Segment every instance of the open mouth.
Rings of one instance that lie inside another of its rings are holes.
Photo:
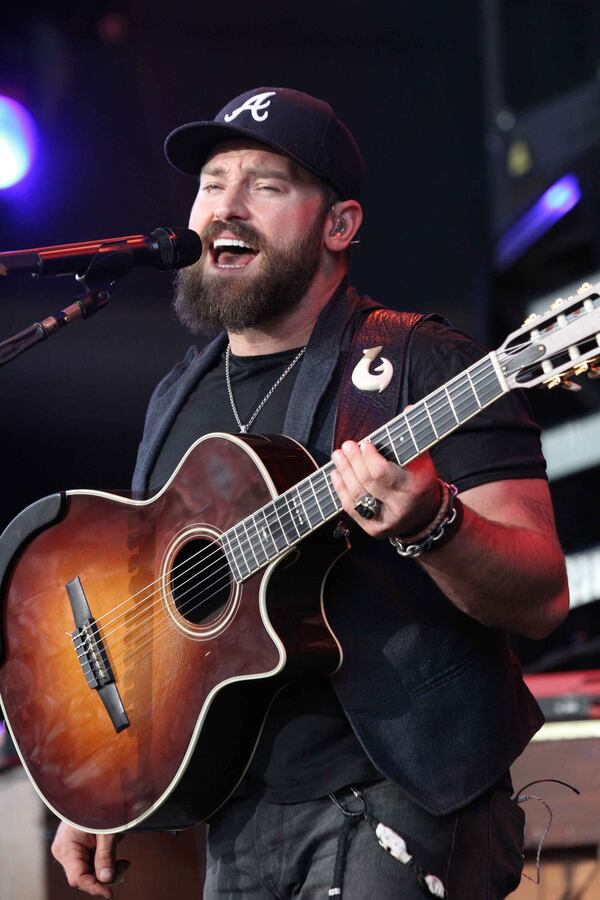
[[[228,238],[218,238],[212,243],[211,250],[212,257],[216,266],[221,269],[240,269],[244,268],[257,256],[259,251],[254,248],[246,242],[240,239]]]

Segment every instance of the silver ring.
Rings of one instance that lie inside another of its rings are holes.
[[[354,502],[354,508],[361,517],[365,519],[372,519],[378,516],[381,510],[382,503],[371,494],[366,494],[361,496]]]

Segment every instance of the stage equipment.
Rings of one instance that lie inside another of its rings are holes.
[[[538,702],[548,722],[591,719],[600,721],[600,670],[577,671],[527,674],[525,680]]]
[[[0,253],[0,275],[19,274],[30,274],[34,276],[53,276],[74,274],[82,278],[92,263],[96,263],[101,256],[109,257],[115,251],[119,251],[119,265],[116,274],[122,274],[122,253],[128,253],[128,269],[138,266],[149,266],[164,270],[177,269],[191,265],[200,257],[202,250],[200,238],[194,231],[186,228],[158,227],[148,235],[137,235],[52,246],[26,250],[9,251]],[[110,259],[102,267],[104,274],[110,274]]]
[[[36,322],[25,329],[0,343],[0,366],[74,321],[88,318],[106,306],[117,282],[137,265],[146,265],[165,270],[182,268],[190,265],[200,258],[202,247],[200,239],[196,232],[186,228],[171,228],[159,227],[148,236],[142,235],[10,252],[0,254],[0,276],[12,273],[38,275],[58,275],[75,274],[76,279],[85,288],[85,292],[68,306],[40,322]]]

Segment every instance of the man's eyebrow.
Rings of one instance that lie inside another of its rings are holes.
[[[289,174],[283,171],[259,166],[253,166],[243,170],[245,175],[262,178],[274,178],[286,181],[290,181],[291,179]],[[227,169],[222,166],[212,166],[209,164],[201,170],[201,176],[205,175],[211,177],[221,177],[227,174]]]

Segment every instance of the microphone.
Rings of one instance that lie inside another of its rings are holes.
[[[124,237],[14,251],[0,253],[0,275],[19,274],[29,274],[37,276],[83,275],[98,253],[106,255],[116,251],[128,252],[131,266],[148,266],[164,270],[183,268],[192,264],[199,259],[202,252],[202,243],[197,233],[187,228],[158,227],[148,235],[135,235]],[[110,261],[106,259],[107,264],[110,269]]]

